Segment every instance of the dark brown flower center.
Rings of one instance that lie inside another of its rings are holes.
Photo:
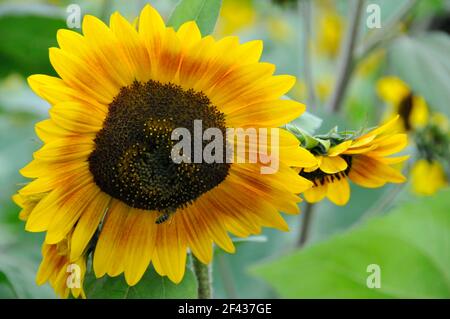
[[[203,131],[209,128],[218,128],[225,135],[225,118],[203,93],[185,89],[173,84],[162,84],[152,80],[145,83],[135,82],[130,86],[122,88],[109,107],[109,111],[102,128],[95,137],[95,149],[89,157],[89,167],[96,183],[104,192],[134,208],[167,212],[172,212],[191,203],[201,195],[220,184],[226,178],[230,166],[225,160],[221,163],[194,163],[182,162],[178,164],[173,161],[171,155],[172,147],[179,142],[172,139],[172,132],[178,128],[186,128],[190,133],[194,144],[194,120],[201,120]],[[208,142],[202,140],[202,149]],[[190,157],[194,158],[194,146]]]
[[[412,94],[408,94],[400,103],[398,111],[401,119],[404,126],[405,130],[409,131],[412,127],[410,119],[411,114],[413,110],[413,96]]]

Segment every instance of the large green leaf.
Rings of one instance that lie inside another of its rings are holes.
[[[432,32],[416,37],[401,37],[391,45],[388,55],[393,74],[398,76],[409,84],[416,93],[425,97],[431,108],[443,112],[450,116],[450,109],[448,105],[450,98],[450,36],[446,34],[437,32]]]
[[[419,200],[398,208],[389,215],[375,219],[363,226],[324,242],[290,254],[278,260],[255,266],[251,269],[252,273],[269,282],[282,297],[295,298],[310,298],[314,297],[327,298],[450,298],[450,216],[448,207],[450,207],[450,188],[433,197]],[[372,264],[380,265],[381,273],[381,288],[368,288],[366,282],[369,275],[366,268]]]
[[[192,20],[196,22],[203,36],[209,35],[213,32],[219,13],[221,5],[221,0],[181,0],[178,4],[169,18],[168,25],[177,29],[185,22]]]
[[[167,277],[160,277],[151,266],[149,268],[139,283],[132,287],[127,285],[123,275],[113,278],[105,276],[97,280],[93,274],[86,275],[85,288],[87,298],[98,299],[98,298],[113,299],[164,299],[187,298],[192,299],[197,297],[197,285],[194,275],[190,269],[186,269],[186,273],[181,283],[177,284],[172,283]]]
[[[58,29],[66,27],[63,19],[52,17],[48,17],[33,15],[7,15],[5,16],[0,16],[0,28],[2,35],[2,41],[0,41],[0,59],[2,62],[0,66],[0,76],[4,76],[14,72],[27,76],[35,73],[54,74],[48,58],[48,48],[56,45],[56,33]]]

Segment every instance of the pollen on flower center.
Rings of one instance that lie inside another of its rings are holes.
[[[227,176],[231,164],[223,163],[173,163],[171,156],[172,147],[178,142],[171,139],[172,131],[177,128],[187,128],[193,137],[194,120],[202,120],[203,131],[209,128],[219,128],[225,136],[225,118],[203,93],[190,90],[184,90],[179,86],[172,84],[163,84],[151,80],[145,83],[135,82],[131,85],[122,89],[109,106],[109,111],[102,128],[97,134],[95,140],[95,148],[89,158],[89,166],[95,182],[104,192],[134,208],[162,211],[174,211],[187,205],[204,193],[219,185]]]
[[[346,178],[346,177],[350,171],[352,164],[352,157],[349,155],[340,155],[345,160],[347,164],[347,168],[343,171],[332,174],[325,173],[319,169],[311,172],[306,172],[302,169],[299,173],[299,175],[313,182],[315,186],[323,185],[327,182],[333,182],[336,178],[336,180],[340,180],[342,178]]]

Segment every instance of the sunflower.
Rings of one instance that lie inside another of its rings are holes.
[[[62,268],[68,263],[76,263],[92,254],[95,277],[124,275],[129,286],[137,284],[151,262],[158,273],[179,284],[185,272],[187,249],[204,264],[212,261],[213,243],[231,254],[236,250],[228,233],[241,237],[259,233],[263,225],[287,231],[287,224],[278,212],[298,213],[298,194],[311,187],[312,183],[297,174],[291,166],[309,167],[316,164],[314,156],[300,147],[295,136],[285,130],[279,129],[279,169],[273,174],[260,174],[262,163],[174,163],[170,157],[173,144],[171,133],[175,128],[184,127],[192,133],[194,120],[202,120],[204,130],[214,128],[224,131],[229,128],[276,128],[299,116],[306,109],[301,103],[280,99],[294,84],[296,78],[286,75],[273,76],[275,65],[259,62],[263,42],[255,41],[240,44],[237,37],[227,37],[217,41],[211,36],[202,37],[195,22],[187,22],[177,30],[167,27],[156,10],[148,5],[142,10],[136,29],[118,13],[112,14],[109,27],[93,16],[85,16],[82,25],[83,35],[67,30],[58,30],[57,37],[59,48],[50,48],[50,60],[59,77],[32,75],[28,81],[33,91],[51,104],[50,118],[36,124],[36,133],[44,144],[34,155],[34,160],[21,170],[23,176],[34,179],[17,193],[14,199],[22,204],[21,218],[26,220],[26,230],[33,232],[46,232],[39,282],[47,280],[60,292],[62,278],[48,272],[57,264]]]
[[[423,127],[428,123],[429,117],[429,109],[425,99],[421,96],[415,94],[407,84],[397,77],[391,76],[386,76],[378,81],[377,86],[377,92],[380,98],[388,104],[389,104],[391,108],[388,112],[386,118],[390,119],[399,114],[401,121],[397,122],[397,129],[408,132]]]
[[[316,157],[318,163],[315,167],[299,169],[299,175],[313,182],[314,186],[303,194],[307,202],[314,203],[320,201],[326,197],[337,205],[345,205],[350,197],[350,188],[348,179],[361,186],[369,188],[375,188],[383,186],[388,182],[393,183],[401,183],[405,181],[405,177],[391,165],[403,162],[409,156],[393,157],[387,157],[402,150],[407,144],[406,134],[398,134],[392,133],[392,129],[396,124],[398,117],[385,124],[359,137],[341,142],[331,146],[325,154],[321,147],[312,150]]]
[[[417,159],[412,166],[411,177],[412,191],[417,194],[422,195],[432,195],[448,185],[448,171],[450,168],[450,133],[448,119],[444,114],[435,112],[431,113],[428,125],[416,131],[414,135],[417,151]]]

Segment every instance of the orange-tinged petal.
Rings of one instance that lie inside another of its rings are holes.
[[[75,260],[79,258],[83,253],[98,227],[107,209],[111,199],[109,195],[100,192],[96,197],[86,208],[76,225],[74,231],[72,235],[70,255],[70,260]]]

